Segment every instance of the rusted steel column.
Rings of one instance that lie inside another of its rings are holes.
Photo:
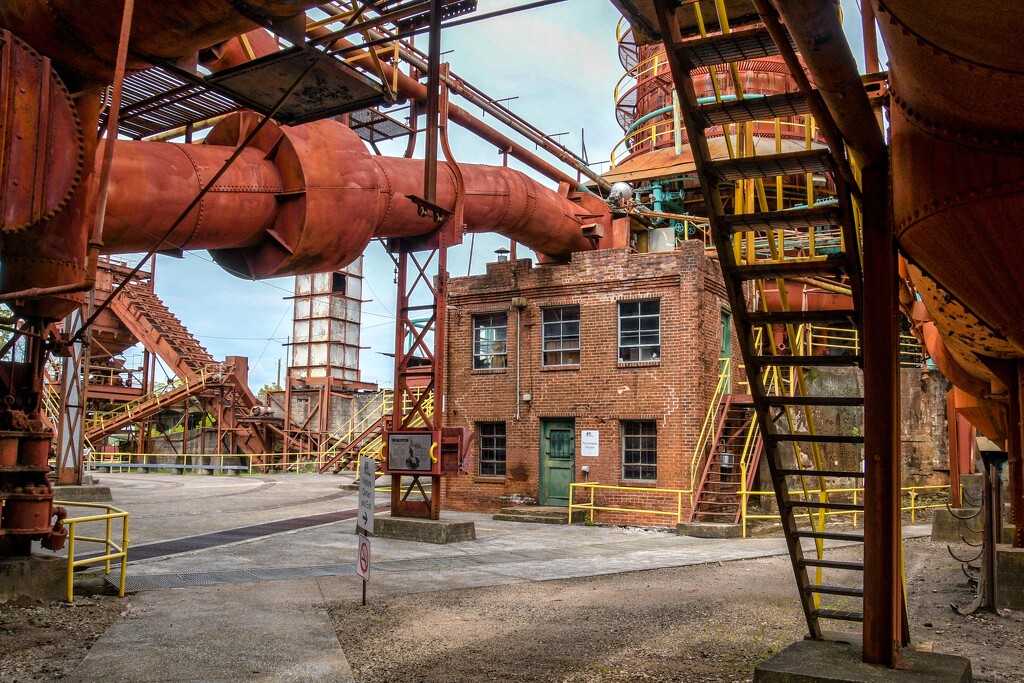
[[[837,3],[833,0],[802,0],[798,2],[773,1],[789,31],[823,100],[854,157],[863,168],[885,162],[887,155],[885,140],[863,86],[855,59],[842,28]]]
[[[1007,434],[1008,470],[1012,520],[1015,528],[1013,542],[1013,547],[1024,547],[1024,451],[1024,438],[1021,401],[1024,396],[1024,363],[1018,361],[1015,365],[1013,381],[1009,392],[1010,396],[1008,414]]]
[[[954,391],[950,388],[946,397],[948,456],[950,490],[949,503],[951,507],[958,508],[962,506],[960,486],[960,445],[958,417],[955,406]]]
[[[864,342],[865,508],[863,661],[895,667],[901,659],[903,610],[901,559],[901,526],[900,511],[901,460],[899,442],[898,285],[897,250],[889,214],[887,167],[883,164],[863,169]]]

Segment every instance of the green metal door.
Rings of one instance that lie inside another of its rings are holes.
[[[574,478],[575,434],[575,421],[571,419],[546,419],[541,421],[540,491],[540,505],[569,506],[570,485]]]

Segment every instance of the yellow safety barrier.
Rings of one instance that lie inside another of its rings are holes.
[[[64,519],[64,525],[68,530],[67,599],[69,603],[73,602],[74,572],[76,568],[103,563],[105,568],[105,575],[111,574],[111,560],[120,560],[119,597],[124,597],[127,563],[129,513],[107,504],[74,502],[63,502],[55,501],[55,505],[99,509],[103,509],[105,513]],[[104,554],[86,559],[75,560],[76,544],[82,542],[96,543],[104,545]],[[92,522],[105,522],[105,537],[77,535],[77,525]],[[113,529],[114,519],[122,519],[121,544],[114,542]]]
[[[216,473],[235,472],[241,474],[251,474],[260,472],[270,468],[280,468],[297,471],[305,467],[319,467],[324,461],[327,454],[318,452],[303,452],[240,454],[210,454],[192,453],[184,454],[162,453],[106,452],[93,452],[85,459],[85,468],[92,470],[100,468],[107,469],[111,472],[123,473],[132,469],[157,470],[164,469],[186,472],[193,470],[211,470]],[[224,460],[235,460],[244,464],[227,465]],[[254,462],[264,458],[267,462]]]
[[[930,491],[936,493],[949,490],[949,484],[944,485],[933,485],[902,487],[901,492],[909,498],[909,504],[901,506],[901,512],[910,512],[912,524],[916,522],[917,511],[945,507],[945,502],[917,505],[917,497],[924,491]],[[745,478],[739,493],[741,500],[741,521],[743,537],[747,536],[747,520],[780,520],[780,516],[776,514],[748,514],[747,509],[750,496],[775,496],[774,491],[745,490]],[[830,497],[836,494],[849,494],[854,504],[863,499],[864,487],[852,487],[850,488],[830,488],[826,491]],[[858,517],[862,512],[855,510],[833,510],[824,512],[824,517],[852,516],[853,527],[857,527]],[[796,492],[809,498],[822,493],[819,489]]]
[[[570,483],[569,521],[571,524],[574,510],[589,510],[589,523],[594,524],[594,511],[604,511],[624,513],[646,514],[675,517],[676,524],[682,523],[683,507],[683,497],[692,495],[692,489],[666,489],[642,487],[602,485],[595,483]],[[636,508],[627,508],[611,506],[600,506],[595,503],[595,494],[597,490],[607,491],[634,492],[644,494],[667,494],[676,496],[676,511],[670,511]],[[576,503],[576,491],[582,489],[589,490],[589,502]]]

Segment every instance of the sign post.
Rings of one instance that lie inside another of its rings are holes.
[[[357,521],[358,541],[358,555],[356,573],[362,580],[362,605],[366,606],[366,594],[370,568],[370,543],[367,535],[373,533],[374,524],[375,490],[376,479],[375,475],[376,461],[369,457],[361,457],[359,465],[359,483]]]
[[[358,537],[358,557],[356,573],[362,580],[362,605],[366,606],[366,593],[370,567],[371,558],[370,553],[370,543],[367,536],[360,534]]]

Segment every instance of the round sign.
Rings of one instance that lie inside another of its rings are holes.
[[[365,574],[368,570],[370,561],[369,556],[369,545],[365,540],[360,542],[359,553],[359,562],[360,572]]]

